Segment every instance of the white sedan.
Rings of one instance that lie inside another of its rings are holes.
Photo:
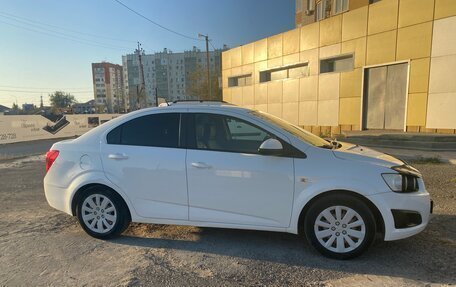
[[[388,241],[405,238],[421,232],[427,225],[432,209],[432,203],[419,172],[403,161],[367,148],[345,143],[329,142],[269,114],[216,102],[197,102],[193,103],[177,103],[164,107],[144,109],[121,116],[90,131],[78,138],[55,143],[47,154],[44,187],[47,200],[52,207],[77,217],[83,229],[90,235],[97,238],[109,238],[120,235],[132,222],[262,230],[303,234],[314,247],[325,256],[342,259],[358,256],[372,244],[377,235]]]

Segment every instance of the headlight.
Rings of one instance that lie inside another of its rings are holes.
[[[389,186],[391,190],[397,192],[401,192],[402,190],[402,175],[400,174],[382,174],[382,176],[387,185]]]
[[[382,176],[384,180],[391,190],[395,192],[400,192],[404,193],[418,191],[419,188],[418,183],[418,178],[412,175],[410,175],[394,173],[395,174],[382,174]]]

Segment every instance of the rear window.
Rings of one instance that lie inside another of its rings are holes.
[[[107,143],[110,144],[140,146],[163,147],[176,148],[179,146],[179,129],[180,115],[177,113],[163,113],[161,114],[148,115],[133,119],[123,124],[109,132],[107,136]]]

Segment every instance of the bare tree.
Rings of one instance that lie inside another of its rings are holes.
[[[207,71],[204,66],[198,65],[195,70],[189,73],[187,77],[187,86],[186,93],[193,98],[200,100],[207,100],[220,101],[222,97],[221,92],[219,85],[219,73],[214,72],[214,70],[211,74],[211,90],[212,98],[209,98],[207,76]]]

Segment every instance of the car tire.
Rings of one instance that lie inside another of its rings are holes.
[[[116,193],[110,189],[97,186],[86,190],[82,196],[80,196],[77,206],[77,217],[81,226],[90,236],[101,239],[106,239],[113,238],[118,236],[127,229],[131,220],[128,208],[122,198]]]
[[[368,206],[360,199],[354,196],[345,194],[336,194],[322,197],[313,203],[307,211],[304,220],[304,229],[306,237],[309,243],[322,254],[327,257],[335,259],[350,259],[358,256],[365,252],[373,243],[376,235],[376,223],[374,215]]]

